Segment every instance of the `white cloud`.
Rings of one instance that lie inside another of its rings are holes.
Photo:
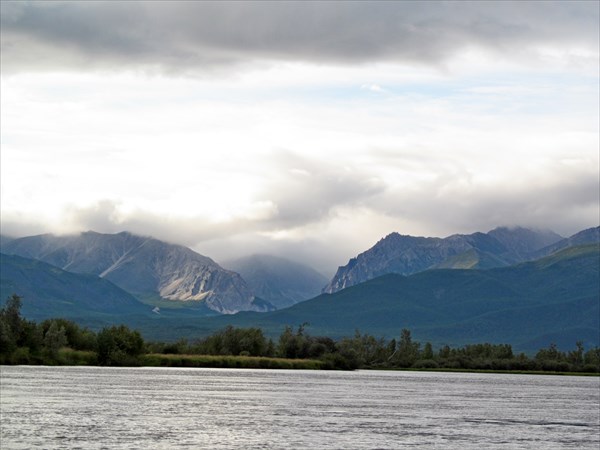
[[[380,86],[381,85],[375,84],[363,84],[361,87],[361,89],[363,89],[377,93],[384,93],[387,91]]]
[[[300,28],[280,43],[252,41],[247,52],[240,48],[249,28],[230,38],[215,26],[209,34],[185,27],[179,42],[168,29],[184,4],[165,10],[164,22],[156,17],[152,4],[140,6],[169,38],[152,49],[134,36],[147,25],[133,25],[131,36],[108,39],[123,18],[107,9],[66,3],[40,10],[13,4],[7,16],[3,2],[3,21],[17,21],[2,31],[11,36],[2,44],[14,46],[7,54],[13,69],[3,72],[0,103],[2,146],[0,172],[2,233],[20,235],[49,231],[68,232],[84,229],[112,232],[124,229],[182,243],[221,260],[258,251],[297,255],[327,271],[392,231],[423,235],[443,235],[487,229],[506,223],[551,227],[564,234],[597,224],[599,175],[598,55],[588,16],[562,24],[554,37],[550,25],[560,23],[558,11],[593,7],[558,5],[540,16],[533,3],[521,6],[522,16],[502,5],[466,7],[464,18],[456,12],[409,36],[409,42],[386,47],[385,33],[366,40],[361,30],[351,30],[348,39],[375,49],[373,56],[342,41],[346,28],[338,24],[330,31],[341,40],[320,51]],[[60,12],[94,26],[93,10],[108,18],[106,32],[94,27],[81,41],[82,28],[58,31],[50,19]],[[188,72],[181,61],[185,48],[204,49],[219,72]],[[56,60],[24,61],[18,54],[47,47]],[[340,20],[366,27],[381,16],[359,18],[351,7]],[[216,15],[238,24],[240,19],[233,9],[214,6]],[[440,13],[419,6],[406,17],[431,19]],[[99,59],[102,72],[81,61],[86,50]],[[426,42],[421,33],[445,32],[450,40]],[[324,23],[332,23],[333,8],[323,6]],[[423,55],[407,54],[410,42],[423,51]],[[263,20],[271,28],[282,10]],[[508,26],[517,36],[502,36]],[[151,74],[146,65],[161,67]],[[169,49],[180,51],[170,59]],[[470,25],[464,33],[458,24]]]

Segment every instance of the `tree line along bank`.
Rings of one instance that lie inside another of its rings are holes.
[[[398,339],[386,340],[356,331],[355,335],[338,340],[321,336],[312,336],[306,331],[307,323],[294,328],[287,325],[276,341],[267,338],[259,328],[235,328],[230,326],[207,337],[191,342],[180,340],[173,343],[145,342],[140,333],[124,325],[107,327],[95,332],[66,319],[49,319],[39,323],[27,320],[20,315],[21,298],[14,294],[0,311],[0,364],[91,365],[122,366],[157,365],[171,366],[224,367],[305,368],[350,370],[357,369],[448,369],[511,371],[574,372],[600,373],[600,347],[585,350],[581,342],[577,342],[573,350],[566,352],[559,350],[554,344],[538,351],[532,358],[523,353],[515,354],[510,344],[472,344],[457,348],[446,346],[436,349],[429,342],[422,344],[413,340],[409,329],[402,329]]]

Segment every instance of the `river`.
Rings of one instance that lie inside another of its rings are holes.
[[[588,377],[422,372],[365,371],[345,372],[221,369],[60,367],[4,366],[0,368],[0,446],[3,450],[32,448],[133,449],[193,448],[198,449],[395,449],[411,448],[480,449],[488,448],[529,449],[600,449],[600,377]]]

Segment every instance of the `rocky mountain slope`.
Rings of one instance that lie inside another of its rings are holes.
[[[114,234],[104,234],[93,232],[86,232],[78,235],[67,236],[42,235],[15,239],[2,246],[3,252],[40,260],[70,272],[93,274],[105,278],[140,299],[151,303],[157,300],[189,301],[202,302],[212,310],[226,314],[249,310],[264,311],[274,309],[267,302],[258,301],[239,274],[224,269],[212,260],[185,247],[166,243],[149,237],[144,237],[125,232]]]
[[[258,326],[275,335],[286,325],[308,323],[307,331],[312,335],[352,336],[355,330],[389,338],[398,336],[402,328],[410,328],[416,340],[430,341],[435,345],[461,345],[478,342],[510,343],[520,351],[533,351],[554,343],[563,348],[572,348],[577,340],[582,340],[587,348],[600,345],[600,250],[596,244],[570,247],[538,260],[495,269],[448,270],[434,269],[407,276],[388,274],[332,294],[325,294],[283,310],[260,314],[246,313],[201,320],[197,326],[217,330],[229,324],[242,327]]]
[[[537,251],[561,240],[561,236],[549,231],[538,231],[518,227],[514,228],[499,227],[487,233],[475,233],[468,235],[453,235],[446,238],[416,237],[393,233],[382,239],[370,249],[351,259],[346,266],[339,267],[337,273],[322,292],[332,293],[388,273],[407,275],[434,268],[488,268],[505,266],[526,260]]]
[[[240,274],[254,293],[259,297],[274,305],[279,309],[287,307],[304,300],[310,299],[320,294],[321,290],[328,280],[324,276],[307,266],[282,258],[269,255],[252,255],[224,263],[224,266]]]
[[[535,256],[540,257],[546,256],[568,247],[580,245],[593,244],[600,244],[600,226],[598,227],[585,229],[567,238],[561,240],[539,250],[534,253]]]

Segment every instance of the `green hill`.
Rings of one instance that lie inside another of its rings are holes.
[[[50,317],[81,318],[89,318],[93,317],[117,320],[121,316],[132,314],[147,314],[151,312],[151,307],[142,304],[132,296],[107,280],[92,275],[71,273],[40,261],[0,253],[0,304],[4,303],[9,296],[15,293],[23,298],[22,313],[30,319],[44,319]]]
[[[534,350],[552,342],[572,348],[575,340],[583,340],[586,345],[600,345],[600,254],[595,244],[567,249],[543,259],[514,266],[484,270],[430,270],[406,277],[394,274],[386,275],[332,294],[325,294],[286,309],[264,314],[242,313],[192,321],[184,319],[173,325],[170,332],[192,337],[210,332],[230,324],[236,326],[259,326],[272,335],[278,334],[285,325],[310,324],[307,330],[312,334],[336,337],[352,335],[355,330],[389,338],[397,337],[402,328],[410,328],[416,340],[430,341],[436,345],[460,345],[477,342],[509,343],[521,350]],[[148,332],[164,338],[168,337],[155,322],[141,324]]]

